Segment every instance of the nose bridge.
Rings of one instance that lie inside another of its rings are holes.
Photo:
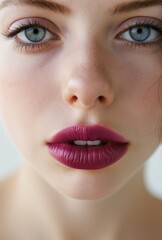
[[[93,82],[93,86],[95,86],[97,83],[98,85],[102,82],[98,80],[104,75],[104,67],[102,63],[102,61],[95,47],[93,46],[89,46],[85,48],[83,47],[82,47],[77,51],[74,53],[74,57],[72,61],[71,75],[70,75],[69,79],[69,83],[75,79],[77,81],[81,80],[80,81],[80,84],[85,85],[87,86],[88,84]]]
[[[111,86],[110,79],[107,78],[107,73],[106,64],[104,60],[104,53],[102,48],[95,42],[83,43],[79,44],[75,47],[70,55],[70,60],[68,65],[70,65],[70,69],[68,77],[64,88],[63,95],[65,101],[72,105],[87,108],[92,108],[95,104],[99,103],[106,104],[111,101],[112,97],[112,91]]]
[[[90,70],[92,69],[93,70],[92,74],[95,71],[96,74],[100,72],[100,73],[104,73],[104,65],[103,58],[104,58],[103,54],[103,49],[101,45],[102,44],[96,43],[98,42],[90,39],[86,41],[87,40],[85,40],[79,44],[78,43],[78,48],[76,45],[76,51],[74,48],[74,57],[73,59],[76,64],[76,67],[82,68],[83,72],[87,74],[89,71]],[[74,65],[74,71],[77,70]]]
[[[85,45],[81,46],[79,50],[76,53],[74,61],[76,62],[76,66],[74,66],[74,72],[79,73],[85,77],[90,80],[89,76],[87,75],[95,75],[92,77],[100,77],[96,75],[104,75],[104,66],[102,58],[101,48],[96,44],[87,44],[86,48]]]

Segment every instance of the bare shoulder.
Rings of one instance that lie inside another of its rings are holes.
[[[0,181],[0,211],[3,211],[4,210],[4,206],[9,202],[9,198],[11,193],[13,189],[14,183],[16,179],[17,176],[17,172],[14,173],[6,177],[5,179],[1,180]]]
[[[8,201],[8,197],[9,193],[11,190],[11,184],[12,186],[11,182],[12,184],[13,174],[12,176],[8,176],[4,179],[0,181],[0,217],[1,215],[2,216],[5,210],[5,207]],[[1,217],[0,218],[1,221]]]
[[[8,227],[7,224],[9,217],[10,208],[12,201],[11,202],[12,197],[13,187],[13,183],[15,182],[16,174],[11,174],[13,175],[8,176],[4,179],[0,181],[0,239],[6,239],[6,235]]]

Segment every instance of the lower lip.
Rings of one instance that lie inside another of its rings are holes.
[[[98,146],[93,146],[87,147],[77,146],[65,143],[61,143],[53,144],[48,144],[48,146],[49,152],[53,158],[61,163],[66,166],[77,169],[92,170],[101,169],[109,166],[120,160],[126,153],[128,149],[128,144],[126,143],[108,143],[104,145]]]

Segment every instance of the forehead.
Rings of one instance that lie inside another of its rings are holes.
[[[110,13],[119,13],[131,11],[136,10],[140,8],[145,8],[153,6],[158,6],[162,5],[162,0],[113,0],[109,1],[105,0],[94,0],[93,2],[90,0],[57,0],[57,2],[54,0],[1,0],[0,3],[0,10],[2,9],[13,5],[18,6],[32,6],[40,8],[47,8],[51,10],[57,10],[64,13],[70,13],[73,6],[79,5],[80,6],[86,6],[90,4],[91,8],[96,7],[103,5],[103,7],[105,6]]]

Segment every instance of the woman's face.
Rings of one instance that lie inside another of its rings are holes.
[[[66,6],[64,10],[57,5],[54,6],[54,0],[50,0],[49,4],[44,0],[32,1],[16,1],[12,0],[10,5],[1,3],[0,18],[0,116],[14,142],[24,157],[54,189],[64,194],[75,198],[86,199],[97,199],[110,196],[119,189],[141,168],[146,160],[158,146],[159,142],[160,124],[162,112],[160,95],[161,87],[162,61],[162,6],[155,5],[146,7],[144,2],[143,9],[135,4],[131,4],[131,0],[115,0],[111,1],[103,0],[87,1],[77,0],[60,0],[56,3]],[[108,167],[97,170],[83,170],[70,168],[54,160],[49,153],[46,143],[54,135],[63,129],[77,124],[86,125],[100,124],[117,132],[129,142],[129,147],[127,152],[120,161]],[[130,4],[126,7],[120,7],[124,4]]]

